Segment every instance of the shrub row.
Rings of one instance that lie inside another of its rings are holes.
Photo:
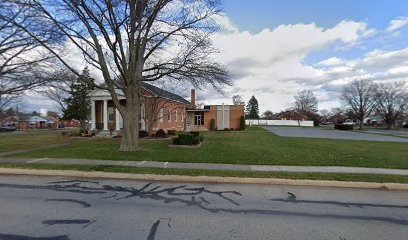
[[[148,132],[144,130],[139,130],[139,138],[143,138],[148,137]]]
[[[175,130],[168,130],[168,135],[176,135],[177,131]]]
[[[349,130],[353,130],[354,126],[352,125],[339,124],[335,124],[335,129],[340,130],[348,131]]]

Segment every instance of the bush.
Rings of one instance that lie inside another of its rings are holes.
[[[200,143],[201,142],[205,141],[204,140],[204,137],[203,136],[199,136]]]
[[[210,131],[212,131],[216,130],[215,121],[214,119],[211,119],[210,124]]]
[[[176,130],[168,130],[168,133],[166,134],[171,135],[176,135]]]
[[[408,124],[406,124],[402,127],[404,128],[408,128]]]
[[[172,140],[174,145],[179,145],[179,137],[174,137]]]
[[[194,135],[188,134],[180,134],[182,135],[178,135],[178,140],[177,140],[179,145],[192,145],[193,143],[193,141]]]
[[[190,133],[195,137],[199,137],[200,136],[200,132],[196,131],[191,131]]]
[[[339,130],[343,130],[345,131],[349,130],[353,130],[354,126],[350,124],[351,125],[339,124],[335,124],[335,129]]]
[[[159,138],[163,138],[167,137],[165,131],[163,129],[159,129],[156,133],[155,137]]]
[[[240,119],[240,129],[241,131],[246,129],[245,119],[244,116],[241,116]]]
[[[193,137],[192,142],[193,145],[197,145],[200,144],[200,138],[198,137]]]
[[[139,130],[139,138],[144,138],[148,136],[148,132],[144,130]]]

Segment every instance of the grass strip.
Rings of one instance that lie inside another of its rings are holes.
[[[246,171],[224,170],[213,170],[191,169],[178,169],[144,168],[140,168],[121,166],[95,166],[73,165],[41,164],[24,164],[0,163],[0,167],[7,168],[29,169],[48,170],[72,170],[89,172],[93,172],[97,171],[102,172],[125,173],[144,174],[173,175],[198,176],[236,177],[261,178],[274,178],[285,179],[308,180],[330,180],[335,181],[358,182],[394,183],[408,183],[408,176],[392,175],[341,173],[320,173],[298,172],[262,172]]]

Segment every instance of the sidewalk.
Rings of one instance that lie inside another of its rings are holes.
[[[317,166],[282,166],[260,165],[248,165],[226,164],[204,163],[191,163],[169,162],[143,161],[124,161],[102,160],[76,159],[67,159],[45,158],[34,159],[24,158],[0,158],[0,163],[31,164],[50,164],[73,165],[71,164],[80,165],[102,165],[135,167],[154,168],[194,169],[217,170],[259,171],[268,172],[298,172],[343,173],[381,174],[394,175],[399,175],[408,176],[408,170],[400,169],[369,168],[353,167]]]

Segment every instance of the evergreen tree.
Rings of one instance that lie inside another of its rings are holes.
[[[246,118],[249,119],[259,119],[259,111],[258,100],[253,96],[252,96],[248,103],[246,107]]]
[[[89,69],[85,67],[80,78],[75,82],[73,84],[70,91],[70,97],[64,100],[67,106],[63,113],[63,118],[68,120],[75,119],[81,122],[81,129],[85,129],[86,125],[85,124],[89,118],[91,110],[90,103],[90,99],[88,95],[93,88],[89,85],[87,80],[85,79],[90,79]]]

